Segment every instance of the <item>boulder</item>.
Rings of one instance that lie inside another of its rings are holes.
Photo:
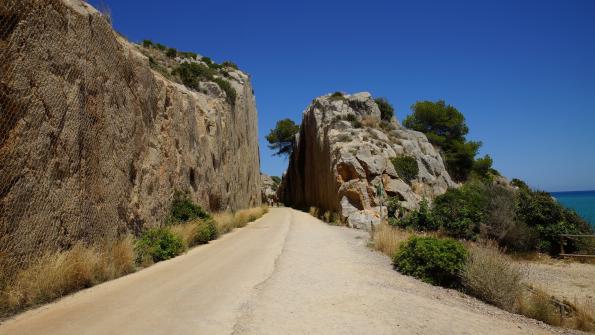
[[[278,193],[281,201],[288,205],[300,208],[317,207],[325,211],[336,211],[350,227],[369,229],[370,225],[380,222],[380,201],[375,189],[382,183],[388,196],[397,198],[403,208],[410,210],[418,208],[420,200],[427,198],[430,202],[434,197],[443,193],[450,187],[457,187],[448,174],[438,150],[433,147],[424,134],[404,128],[396,119],[388,123],[374,122],[380,118],[380,110],[369,93],[364,92],[351,95],[345,94],[341,97],[329,95],[316,98],[304,111],[302,125],[285,175]],[[402,155],[413,156],[418,161],[419,175],[408,183],[400,178],[390,159]],[[360,122],[348,121],[354,119]]]

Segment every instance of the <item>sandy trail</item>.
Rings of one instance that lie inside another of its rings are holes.
[[[284,208],[274,209],[262,219],[207,245],[196,248],[184,255],[128,276],[83,291],[49,305],[24,313],[2,324],[0,334],[88,335],[97,334],[380,334],[550,334],[555,330],[536,322],[491,307],[453,291],[430,286],[392,271],[387,258],[366,248],[367,234],[360,231],[328,226],[304,213]]]

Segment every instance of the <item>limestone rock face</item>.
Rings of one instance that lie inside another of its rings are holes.
[[[278,186],[278,184],[268,175],[261,173],[261,193],[262,201],[263,203],[267,203],[270,201],[276,201],[276,193]]]
[[[402,207],[411,210],[417,208],[423,198],[430,200],[443,193],[450,187],[456,186],[447,172],[439,152],[429,142],[424,134],[404,128],[394,119],[390,122],[380,122],[380,110],[369,93],[359,93],[340,96],[336,94],[319,97],[305,110],[300,132],[285,175],[279,191],[280,201],[292,206],[304,208],[315,206],[323,210],[339,213],[348,225],[358,228],[369,228],[371,224],[380,223],[380,200],[377,194],[377,188],[381,183],[387,195],[398,198]],[[390,159],[402,155],[414,157],[417,162],[419,173],[415,179],[408,183],[401,179],[395,169]]]
[[[0,14],[3,19],[0,42],[0,254],[29,253],[41,250],[67,247],[80,240],[89,242],[158,225],[167,214],[175,190],[189,191],[192,199],[210,211],[260,206],[261,198],[256,106],[249,76],[232,68],[227,79],[237,93],[234,108],[228,103],[224,92],[211,88],[212,94],[196,92],[169,80],[151,68],[149,59],[139,52],[140,48],[119,36],[96,10],[79,0],[2,0]]]

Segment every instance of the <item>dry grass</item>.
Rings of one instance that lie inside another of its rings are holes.
[[[186,250],[193,245],[196,236],[198,231],[198,224],[194,220],[190,222],[172,225],[170,228],[171,232],[178,236],[182,241]]]
[[[503,254],[501,252],[495,244],[468,246],[470,254],[464,270],[462,274],[463,284],[467,292],[476,297],[484,301],[511,312],[516,310],[522,288],[521,279],[522,275],[520,270],[516,267],[511,259]]]
[[[593,332],[595,333],[595,298],[591,298],[582,302],[575,301],[573,305],[576,310],[576,315],[572,318],[573,326],[572,328],[584,331]]]
[[[362,126],[366,127],[377,128],[379,127],[380,121],[377,117],[371,116],[370,115],[362,117],[361,122]]]
[[[533,289],[532,292],[526,292],[520,301],[519,308],[519,313],[533,319],[539,320],[551,325],[558,326],[562,326],[562,318],[559,312],[551,301],[551,297],[544,291],[540,289]]]
[[[397,250],[401,243],[409,239],[415,233],[408,231],[393,227],[385,223],[383,223],[376,226],[372,236],[372,241],[373,248],[383,253],[392,258]]]
[[[258,207],[242,210],[235,213],[226,213],[228,212],[213,214],[213,218],[216,224],[219,235],[221,235],[229,232],[236,228],[240,228],[246,226],[250,222],[254,221],[268,213],[268,207],[262,206],[263,207]]]
[[[0,314],[6,314],[11,313],[27,307],[47,302],[78,290],[109,280],[113,279],[134,271],[134,250],[132,237],[127,237],[119,241],[104,243],[101,247],[93,246],[86,246],[80,243],[66,251],[46,253],[26,268],[19,271],[7,282],[0,293]]]

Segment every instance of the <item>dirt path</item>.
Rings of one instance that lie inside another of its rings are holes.
[[[78,293],[53,304],[22,314],[0,326],[0,334],[77,334],[324,334],[550,334],[552,329],[532,321],[502,311],[464,296],[455,291],[433,287],[399,274],[392,270],[386,257],[371,251],[366,246],[366,232],[328,226],[303,213],[288,209],[273,209],[267,216],[208,245],[194,249],[187,254],[128,276]]]

